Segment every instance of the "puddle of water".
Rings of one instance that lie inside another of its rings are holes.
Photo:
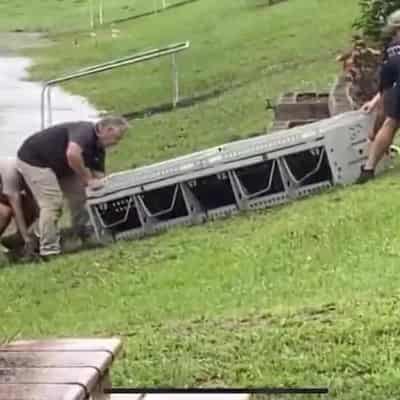
[[[14,156],[23,140],[35,132],[41,129],[41,94],[42,86],[40,83],[27,81],[28,76],[27,69],[31,66],[31,61],[27,58],[8,55],[0,56],[0,88],[1,92],[0,101],[0,157],[10,156]],[[52,124],[63,122],[78,120],[96,120],[98,117],[98,111],[85,99],[79,96],[74,96],[67,93],[57,86],[51,89],[52,97]]]

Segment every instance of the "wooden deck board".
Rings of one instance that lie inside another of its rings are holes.
[[[6,385],[0,385],[0,400],[85,400],[86,396],[85,390],[80,385],[61,385],[39,384],[8,384]]]
[[[32,368],[36,367],[43,368],[78,368],[91,367],[96,368],[103,373],[109,368],[112,362],[112,355],[108,352],[52,352],[0,352],[0,368]]]
[[[39,340],[19,341],[0,346],[0,400],[84,400],[92,396],[101,395],[102,388],[109,386],[109,376],[108,371],[121,348],[121,342],[117,339],[84,339]]]
[[[108,351],[115,357],[119,352],[121,348],[121,343],[119,339],[70,339],[48,340],[37,340],[17,341],[6,345],[0,346],[0,352],[13,351],[22,351],[20,352],[29,351],[42,352],[51,351],[68,352],[83,351],[87,352],[92,351],[98,352],[99,351]]]
[[[100,378],[100,374],[98,370],[94,368],[10,368],[6,369],[0,369],[0,385],[7,384],[68,384],[81,385],[85,390],[89,395],[95,388]]]

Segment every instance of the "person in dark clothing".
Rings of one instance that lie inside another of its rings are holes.
[[[58,124],[36,133],[29,137],[21,146],[18,151],[17,168],[24,178],[35,198],[40,210],[39,222],[40,254],[43,258],[61,253],[58,223],[62,213],[63,197],[67,199],[71,215],[72,224],[76,232],[80,237],[84,236],[88,222],[88,214],[85,207],[86,199],[86,187],[94,190],[102,187],[104,183],[105,171],[105,148],[114,145],[120,141],[128,127],[128,123],[124,118],[116,117],[107,117],[96,123],[83,121]]]
[[[390,39],[384,51],[384,59],[380,71],[380,81],[379,90],[376,96],[371,100],[362,106],[363,111],[369,113],[374,112],[381,103],[383,107],[384,121],[373,140],[369,149],[368,159],[365,165],[361,168],[361,173],[356,183],[362,184],[374,178],[376,166],[390,147],[392,143],[397,130],[400,126],[400,10],[397,10],[389,16],[384,32]]]

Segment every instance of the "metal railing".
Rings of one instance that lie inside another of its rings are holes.
[[[173,90],[172,103],[175,108],[179,100],[179,90],[178,71],[176,59],[176,53],[180,52],[190,47],[190,41],[175,44],[159,49],[154,49],[138,53],[128,56],[92,66],[87,67],[70,74],[62,76],[58,78],[47,81],[44,85],[41,94],[41,125],[43,130],[46,126],[46,99],[47,101],[47,125],[51,125],[52,121],[51,98],[51,87],[57,84],[77,79],[116,68],[138,63],[165,56],[171,55],[172,59],[172,80]]]
[[[94,30],[95,24],[95,11],[96,7],[92,0],[89,0],[89,8],[90,24],[90,28]],[[103,25],[104,19],[104,0],[98,0],[97,9],[98,7],[98,15],[99,25]],[[154,0],[154,13],[158,13],[160,10],[160,6],[159,1],[161,1],[162,5],[162,10],[166,10],[165,9],[170,7],[170,6],[167,2],[167,0]]]

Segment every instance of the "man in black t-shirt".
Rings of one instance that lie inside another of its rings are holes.
[[[45,257],[60,254],[60,235],[58,223],[62,213],[63,195],[66,197],[71,213],[72,224],[77,234],[83,233],[88,222],[88,215],[85,208],[86,197],[85,188],[97,189],[102,187],[105,174],[105,148],[114,145],[120,141],[128,127],[128,123],[124,118],[116,117],[107,117],[95,124],[91,122],[75,122],[59,124],[36,133],[26,139],[18,151],[18,168],[32,192],[40,208],[39,228],[40,242],[40,254]]]

